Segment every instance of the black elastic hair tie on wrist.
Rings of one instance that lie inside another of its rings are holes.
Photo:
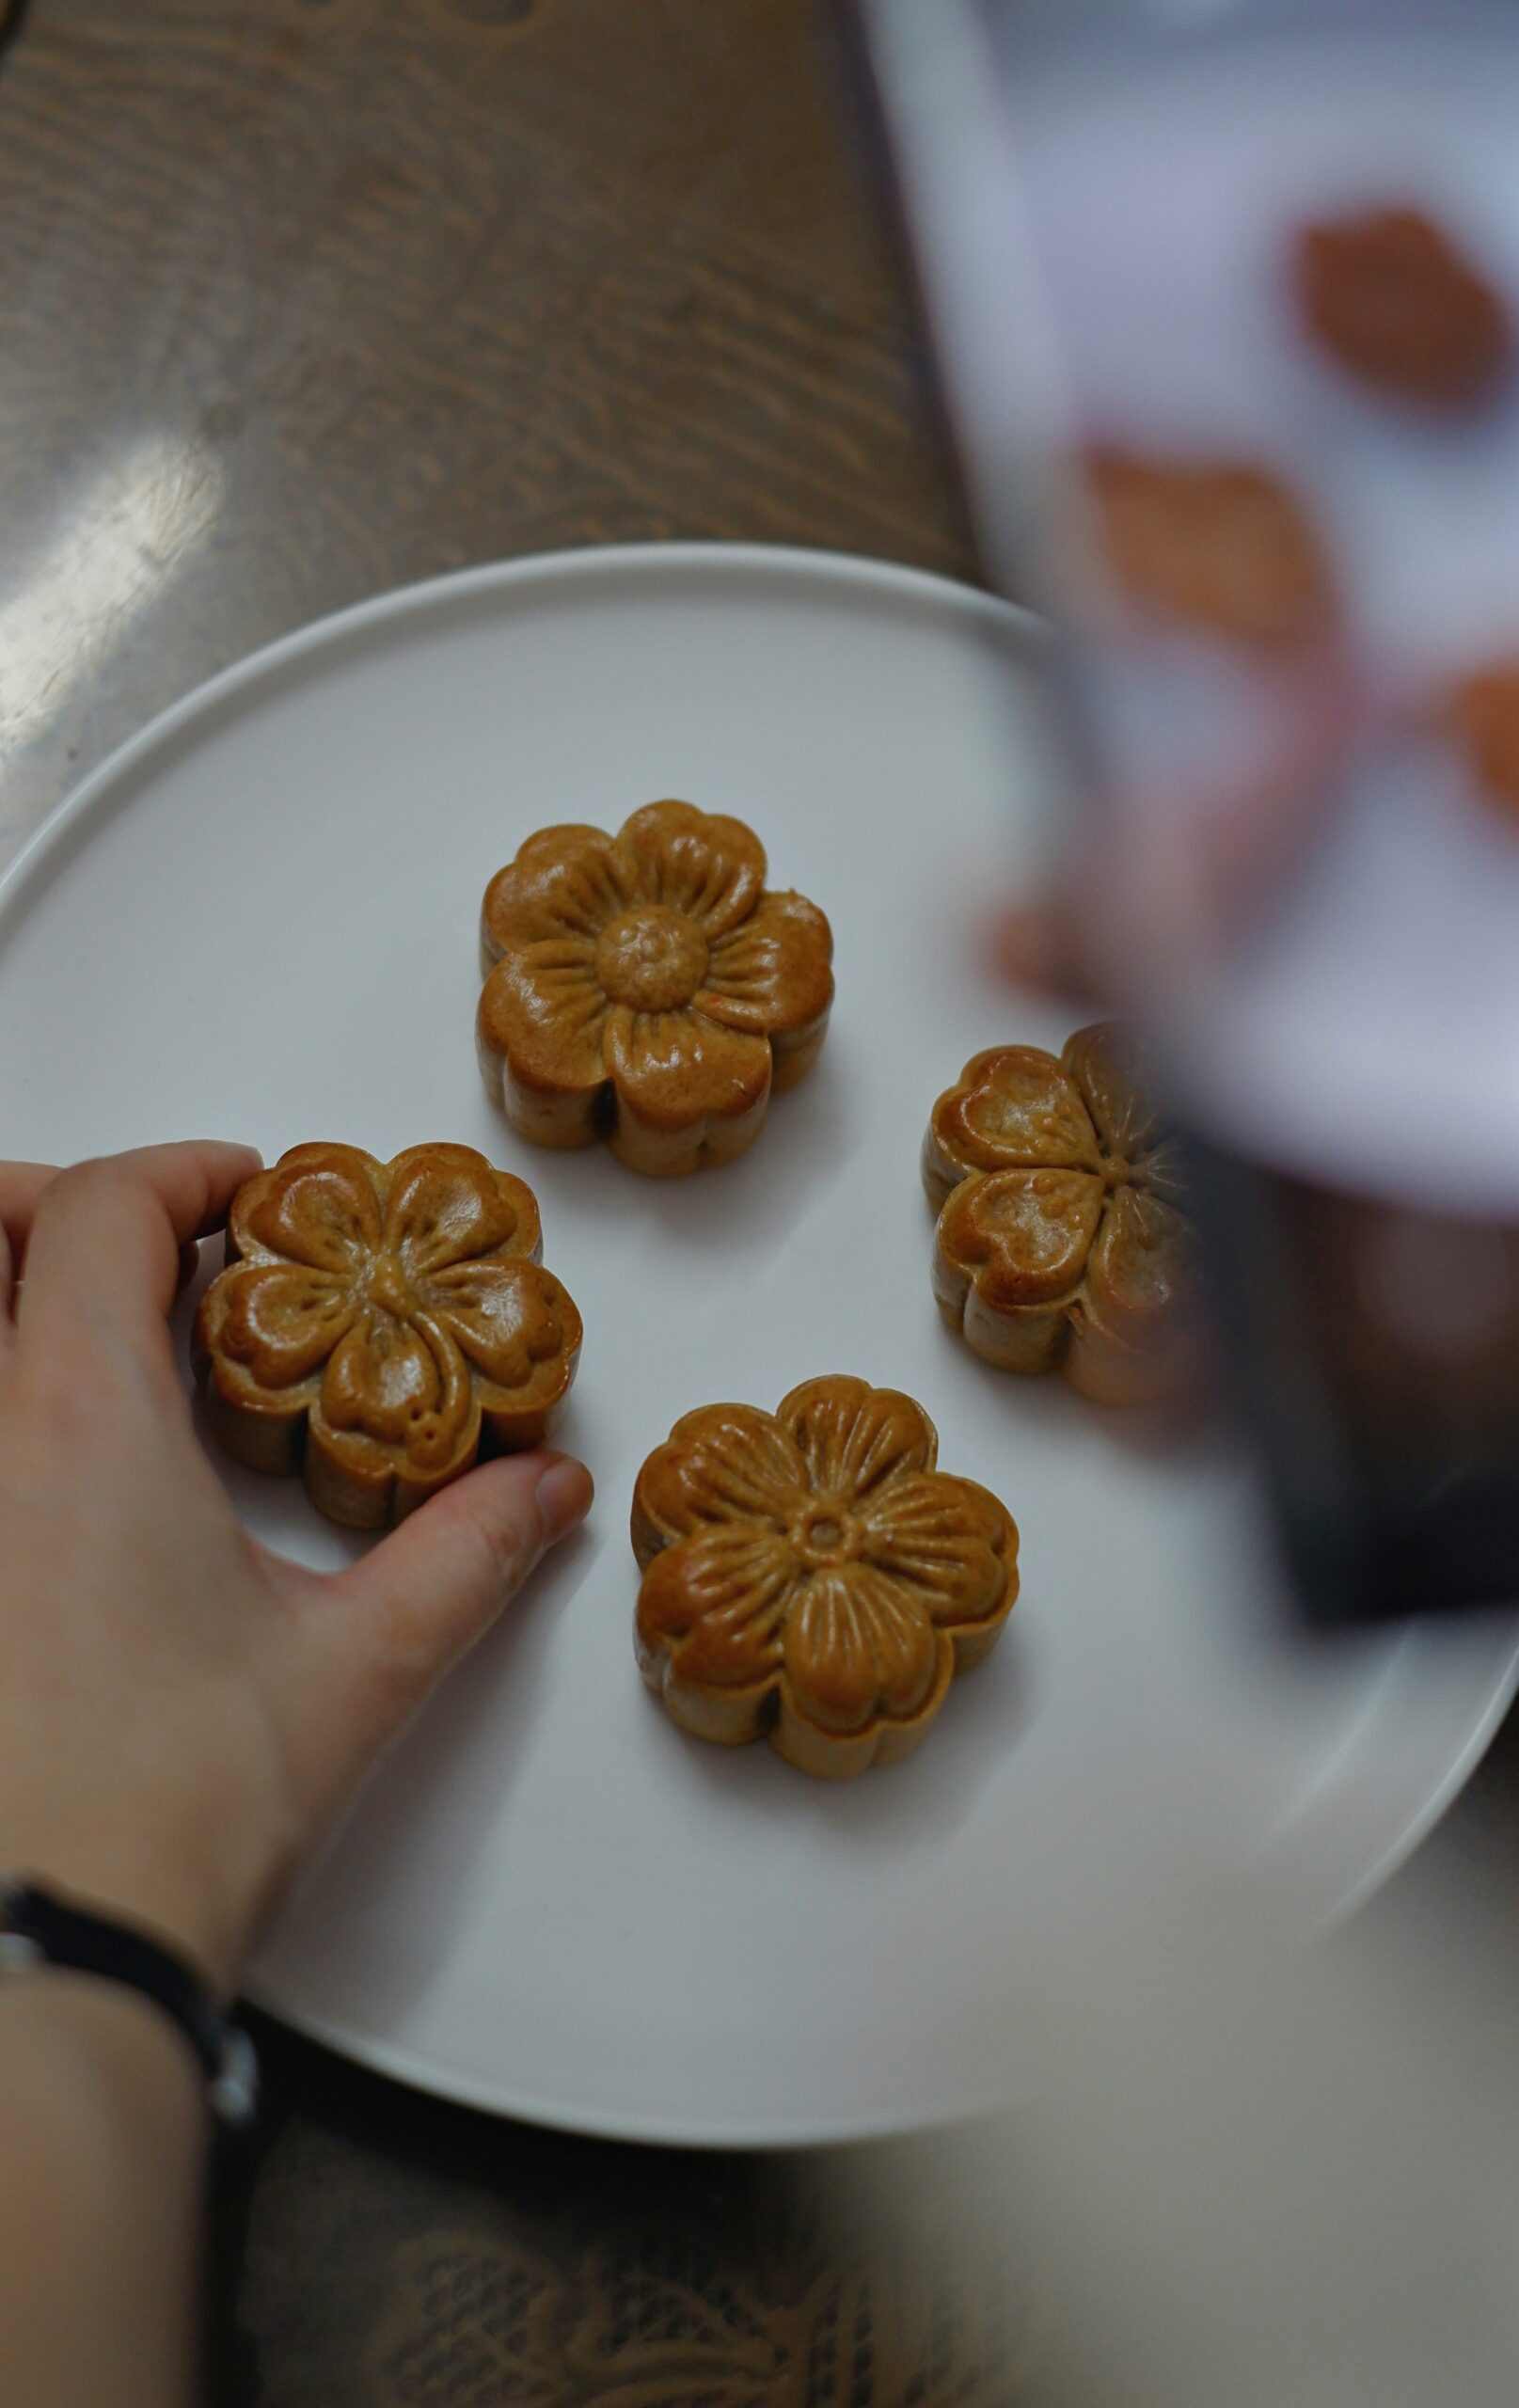
[[[206,2079],[208,2104],[220,2123],[238,2128],[251,2122],[258,2103],[258,2064],[249,2037],[221,2011],[202,1979],[182,1956],[142,1929],[108,1915],[63,1900],[40,1885],[17,1876],[0,1876],[0,1974],[44,1964],[97,1976],[140,1992],[168,2016],[187,2040]]]

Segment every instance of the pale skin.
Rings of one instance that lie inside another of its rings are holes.
[[[236,1146],[191,1142],[65,1169],[0,1163],[0,1864],[156,1930],[230,1997],[249,1951],[294,1873],[375,1757],[590,1506],[591,1477],[573,1458],[544,1451],[480,1465],[342,1574],[320,1576],[271,1555],[236,1520],[196,1435],[166,1320],[198,1237],[214,1231],[259,1157]],[[158,2009],[98,1980],[41,1970],[0,1978],[0,2400],[43,2408],[174,2408],[193,2400],[199,2214],[207,2128],[199,2078],[186,2045]]]

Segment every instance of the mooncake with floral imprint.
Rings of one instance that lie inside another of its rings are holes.
[[[477,1019],[477,1051],[487,1089],[519,1134],[545,1147],[577,1147],[605,1139],[619,1159],[643,1174],[675,1176],[734,1159],[758,1136],[772,1094],[796,1085],[812,1067],[821,1047],[833,994],[831,927],[823,913],[799,894],[766,889],[766,851],[744,822],[670,799],[635,812],[615,837],[585,825],[552,826],[530,837],[486,889],[481,920],[483,988]]]
[[[804,1772],[839,1779],[910,1754],[940,1714],[954,1677],[980,1661],[996,1642],[1018,1593],[1017,1529],[1005,1507],[983,1486],[937,1470],[937,1432],[922,1407],[906,1395],[841,1375],[815,1378],[794,1389],[773,1414],[746,1404],[712,1404],[687,1414],[643,1465],[636,1485],[630,1529],[642,1577],[636,1613],[636,1655],[644,1678],[676,1721],[698,1737],[734,1746],[766,1736],[775,1751]]]
[[[1131,1044],[1118,1024],[1105,1022],[1073,1034],[1059,1058],[1038,1047],[1007,1044],[977,1054],[934,1106],[923,1150],[923,1182],[937,1212],[932,1288],[942,1313],[978,1355],[1001,1369],[1035,1374],[1058,1368],[1080,1392],[1107,1404],[1157,1402],[1187,1395],[1196,1380],[1194,1234],[1186,1212],[1182,1156],[1147,1099]]]
[[[231,1455],[262,1472],[303,1474],[313,1502],[333,1520],[362,1529],[399,1519],[486,1454],[536,1447],[552,1428],[574,1379],[582,1336],[579,1315],[562,1285],[542,1267],[540,1217],[531,1189],[467,1147],[443,1143],[415,1146],[387,1164],[350,1145],[315,1143],[297,1146],[238,1190],[228,1223],[228,1265],[203,1294],[195,1324],[194,1354],[213,1428]]]

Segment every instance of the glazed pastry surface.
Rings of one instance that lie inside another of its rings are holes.
[[[532,835],[486,888],[481,925],[483,986],[476,1040],[484,1084],[519,1134],[546,1147],[576,1147],[605,1138],[619,1159],[646,1175],[675,1176],[733,1159],[758,1136],[772,1094],[797,1084],[817,1059],[832,999],[831,936],[826,916],[799,894],[766,889],[766,852],[743,822],[669,800],[635,812],[615,837],[581,824],[550,828]]]
[[[765,1736],[798,1769],[834,1779],[909,1755],[938,1716],[954,1677],[981,1660],[996,1641],[1017,1595],[1017,1529],[1004,1505],[984,1487],[936,1470],[937,1434],[926,1412],[907,1395],[832,1375],[796,1387],[773,1414],[744,1404],[713,1404],[686,1415],[641,1469],[632,1508],[632,1544],[643,1575],[636,1611],[636,1655],[644,1678],[676,1721],[699,1737],[735,1746]]]
[[[302,1474],[315,1504],[334,1521],[363,1529],[397,1520],[487,1453],[536,1447],[552,1427],[574,1379],[582,1335],[579,1315],[563,1287],[541,1266],[540,1215],[530,1188],[467,1147],[441,1143],[410,1148],[387,1164],[351,1145],[313,1143],[297,1147],[240,1188],[229,1217],[227,1267],[205,1292],[197,1316],[194,1351],[213,1428],[233,1456],[263,1472]]]
[[[1002,1369],[1031,1373],[1059,1369],[1081,1393],[1110,1404],[1155,1402],[1185,1395],[1195,1379],[1195,1333],[1191,1308],[1194,1237],[1185,1211],[1180,1150],[1161,1125],[1139,1083],[1131,1048],[1117,1024],[1106,1022],[1075,1033],[1058,1058],[1040,1048],[1009,1045],[979,1053],[934,1106],[923,1150],[924,1186],[938,1213],[933,1258],[933,1291],[946,1320],[982,1358]]]

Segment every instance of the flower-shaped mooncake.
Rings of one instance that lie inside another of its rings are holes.
[[[800,1770],[838,1778],[901,1758],[916,1747],[940,1710],[953,1677],[982,1659],[995,1641],[1017,1596],[1017,1528],[998,1498],[973,1482],[937,1472],[935,1427],[912,1399],[844,1375],[815,1379],[790,1392],[774,1415],[743,1404],[714,1404],[686,1415],[641,1469],[632,1510],[632,1543],[643,1574],[636,1615],[636,1650],[642,1675],[678,1722],[699,1737],[736,1745],[761,1736]]]
[[[1060,1366],[1079,1391],[1104,1403],[1157,1402],[1184,1392],[1194,1377],[1195,1335],[1190,1304],[1193,1235],[1184,1212],[1179,1148],[1163,1132],[1137,1080],[1130,1048],[1111,1022],[1076,1032],[1058,1059],[1041,1049],[1009,1044],[978,1054],[934,1107],[923,1150],[923,1182],[938,1212],[932,1285],[941,1310],[978,1355],[1000,1368],[1032,1373]]]
[[[487,1452],[530,1448],[543,1440],[573,1383],[581,1338],[580,1318],[562,1286],[542,1268],[539,1213],[530,1189],[467,1147],[444,1143],[412,1147],[388,1164],[349,1145],[314,1143],[297,1147],[238,1190],[228,1224],[229,1265],[206,1291],[197,1317],[194,1350],[213,1425],[231,1454],[263,1472],[303,1472],[314,1503],[333,1520],[362,1529],[399,1519]]]
[[[622,1161],[644,1174],[677,1175],[734,1158],[757,1136],[771,1093],[798,1083],[817,1058],[832,998],[831,937],[825,915],[798,894],[765,890],[766,854],[742,822],[666,800],[636,812],[614,838],[586,825],[557,826],[533,834],[486,888],[482,921],[483,990],[476,1027],[486,1087],[520,1134],[544,1146],[575,1147],[605,1136]]]

